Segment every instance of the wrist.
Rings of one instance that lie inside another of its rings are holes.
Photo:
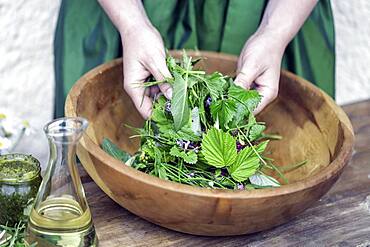
[[[120,22],[117,26],[117,28],[121,36],[121,37],[125,37],[134,32],[141,32],[144,30],[153,28],[149,20],[145,20],[144,18],[140,18],[136,19],[133,19],[125,21]]]
[[[286,30],[277,28],[273,28],[266,26],[260,25],[260,26],[254,35],[264,37],[269,40],[270,45],[274,46],[274,49],[282,54],[292,38],[287,32]]]
[[[148,27],[151,26],[150,22],[146,14],[143,6],[141,0],[126,0],[122,1],[106,0],[98,0],[98,1],[105,11],[121,35],[125,35],[129,32],[136,29],[140,30],[144,27]]]

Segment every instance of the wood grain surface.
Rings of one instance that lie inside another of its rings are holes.
[[[273,158],[277,166],[287,165],[309,160],[306,165],[285,174],[290,183],[278,188],[245,191],[206,189],[167,181],[136,170],[115,159],[102,150],[100,145],[103,138],[107,137],[127,151],[134,152],[138,149],[138,139],[129,138],[134,134],[125,125],[140,126],[143,121],[129,97],[122,88],[122,60],[114,60],[95,68],[80,78],[69,93],[66,103],[66,116],[84,116],[90,123],[87,133],[81,140],[77,149],[77,153],[83,166],[99,187],[111,198],[123,207],[149,221],[168,228],[182,232],[207,236],[225,236],[251,233],[269,229],[289,221],[309,207],[323,196],[337,180],[351,156],[353,144],[353,132],[352,127],[346,115],[327,94],[307,81],[287,71],[282,71],[280,79],[280,91],[277,99],[258,116],[259,120],[267,122],[267,133],[277,133],[283,136],[282,140],[270,142],[268,148],[269,157]],[[203,68],[208,72],[219,71],[224,74],[233,74],[236,67],[237,57],[226,54],[211,52],[189,52],[190,56],[205,56]]]
[[[200,237],[168,230],[148,222],[132,214],[118,205],[102,192],[96,184],[84,173],[83,180],[89,203],[100,242],[100,246],[112,247],[117,246],[228,246],[334,246],[370,246],[370,161],[370,100],[343,107],[345,111],[351,119],[356,137],[355,148],[352,159],[335,185],[324,197],[310,208],[287,223],[270,230],[248,235],[232,237]]]

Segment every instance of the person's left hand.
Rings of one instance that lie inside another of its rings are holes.
[[[279,88],[279,82],[281,63],[282,58],[286,45],[272,33],[268,31],[258,31],[253,35],[251,36],[245,44],[239,57],[237,69],[237,76],[234,83],[246,89],[253,87],[261,94],[262,98],[261,102],[253,113],[257,114],[262,110],[277,97]]]

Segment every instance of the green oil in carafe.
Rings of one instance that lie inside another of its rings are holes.
[[[88,209],[84,211],[80,206],[79,203],[68,195],[60,197],[49,198],[42,202],[37,211],[32,209],[29,221],[29,226],[27,230],[27,242],[33,243],[37,243],[37,246],[72,246],[96,246],[96,241],[95,230],[92,222],[90,210]]]

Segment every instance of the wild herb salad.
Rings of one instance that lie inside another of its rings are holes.
[[[142,129],[135,129],[138,133],[135,137],[141,137],[141,146],[139,151],[132,157],[105,138],[102,145],[105,151],[129,165],[139,170],[163,179],[185,184],[211,188],[238,189],[251,189],[267,187],[277,187],[281,184],[275,179],[264,173],[269,170],[274,170],[284,178],[281,172],[273,165],[272,160],[263,156],[271,136],[264,134],[266,128],[265,123],[257,121],[253,113],[262,98],[256,90],[246,90],[234,84],[233,79],[216,72],[208,74],[201,70],[197,70],[193,67],[198,60],[193,60],[184,53],[181,61],[176,61],[171,55],[167,59],[167,65],[173,77],[165,79],[173,87],[173,96],[170,101],[162,95],[157,96],[154,101],[152,114]],[[163,83],[163,81],[153,81],[144,83],[145,88]]]

